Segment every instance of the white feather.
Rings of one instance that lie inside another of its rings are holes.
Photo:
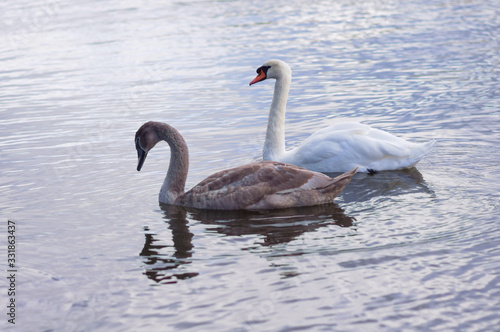
[[[290,163],[312,170],[322,172],[344,172],[358,166],[358,171],[365,172],[372,169],[376,171],[387,170],[394,170],[413,166],[432,150],[435,140],[419,144],[406,141],[387,132],[373,128],[364,124],[351,122],[335,124],[317,131],[304,141],[302,145],[289,151],[285,151],[285,136],[284,132],[286,104],[291,81],[291,70],[287,64],[279,60],[270,60],[262,65],[268,67],[266,78],[276,78],[275,89],[269,115],[268,125],[263,153],[263,159]]]

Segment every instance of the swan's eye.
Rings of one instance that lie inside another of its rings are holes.
[[[267,73],[268,69],[272,66],[262,66],[260,67],[256,70],[257,75],[258,74],[259,74],[263,71],[265,72],[263,73],[267,75]]]
[[[139,149],[144,150],[144,147],[143,149],[140,143],[140,137],[137,137],[135,142],[136,146],[136,149]]]

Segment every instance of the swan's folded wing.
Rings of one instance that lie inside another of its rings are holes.
[[[278,194],[286,195],[298,191],[310,190],[323,187],[331,183],[331,178],[323,174],[309,171],[292,165],[278,162],[266,161],[267,162],[254,163],[219,172],[212,175],[201,182],[192,189],[184,194],[181,201],[183,205],[201,208],[207,206],[218,209],[229,209],[242,208],[254,205],[268,196]]]
[[[305,140],[303,144],[294,151],[296,160],[295,162],[299,164],[306,160],[308,164],[321,162],[330,158],[334,158],[334,162],[341,163],[348,160],[369,162],[389,157],[404,157],[409,155],[410,151],[405,141],[391,134],[360,124],[356,124],[348,123],[352,126],[340,126],[341,124],[328,127],[318,131]]]

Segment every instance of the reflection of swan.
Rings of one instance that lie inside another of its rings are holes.
[[[334,204],[329,204],[318,206],[265,211],[231,211],[201,210],[165,204],[161,204],[161,208],[164,212],[166,220],[172,233],[173,248],[169,245],[159,245],[160,240],[146,228],[144,248],[141,252],[146,268],[145,275],[150,279],[160,283],[173,283],[179,280],[195,277],[200,274],[193,270],[192,255],[196,253],[196,248],[192,243],[193,233],[190,232],[188,220],[197,220],[206,226],[206,234],[216,232],[218,236],[225,236],[260,235],[263,240],[257,244],[263,246],[271,246],[276,244],[289,242],[307,232],[312,232],[320,228],[335,225],[342,227],[349,227],[353,225],[354,218],[345,215],[342,209]],[[167,254],[169,250],[174,249],[173,253]],[[345,236],[345,232],[338,236]]]
[[[207,210],[187,209],[189,213],[189,219],[198,220],[207,225],[213,225],[213,227],[207,229],[222,234],[239,236],[250,234],[259,234],[265,236],[262,245],[270,245],[288,242],[306,232],[311,232],[319,228],[329,225],[337,225],[341,227],[349,227],[353,225],[354,218],[345,215],[343,209],[334,204],[329,204],[320,206],[310,207],[292,208],[272,211],[223,211]]]
[[[164,245],[154,244],[160,240],[154,238],[156,234],[152,234],[146,226],[145,231],[145,243],[140,255],[145,258],[146,270],[144,274],[154,281],[164,283],[172,283],[179,279],[187,279],[197,276],[198,272],[189,272],[181,267],[191,264],[191,259],[193,246],[191,240],[193,235],[189,230],[188,222],[186,218],[186,211],[180,207],[172,206],[165,206],[164,210],[169,220],[169,228],[172,233],[173,246],[176,251],[170,256],[165,255],[161,252],[170,246]],[[166,271],[172,271],[171,275],[166,273]]]
[[[329,203],[336,197],[349,182],[356,171],[356,168],[333,179],[321,173],[314,172],[288,164],[273,162],[260,162],[246,165],[215,173],[201,182],[188,192],[184,192],[184,188],[189,166],[187,145],[178,131],[167,124],[156,122],[147,122],[136,132],[135,141],[139,160],[137,170],[141,169],[148,152],[161,140],[167,141],[171,149],[171,156],[169,168],[159,196],[160,203],[170,204],[205,209],[231,210],[246,209],[250,210],[261,209],[270,209],[317,205]]]
[[[343,172],[358,166],[360,172],[366,172],[401,169],[413,166],[433,149],[435,141],[418,144],[408,142],[389,133],[358,123],[339,123],[317,131],[304,141],[302,145],[290,151],[285,151],[285,139],[284,132],[286,104],[291,81],[291,69],[285,62],[278,60],[269,60],[257,69],[257,76],[249,85],[271,78],[276,79],[274,94],[271,105],[263,154],[263,159],[290,163],[320,172]]]
[[[421,173],[415,168],[411,168],[395,171],[380,172],[375,176],[371,176],[367,174],[358,173],[351,181],[349,186],[342,192],[342,203],[369,201],[374,198],[379,199],[384,199],[388,197],[419,193],[427,195],[434,196],[433,190],[428,187]]]

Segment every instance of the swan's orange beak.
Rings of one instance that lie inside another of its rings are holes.
[[[257,76],[249,83],[250,86],[258,82],[265,80],[267,78],[266,74],[264,70],[260,69]]]

